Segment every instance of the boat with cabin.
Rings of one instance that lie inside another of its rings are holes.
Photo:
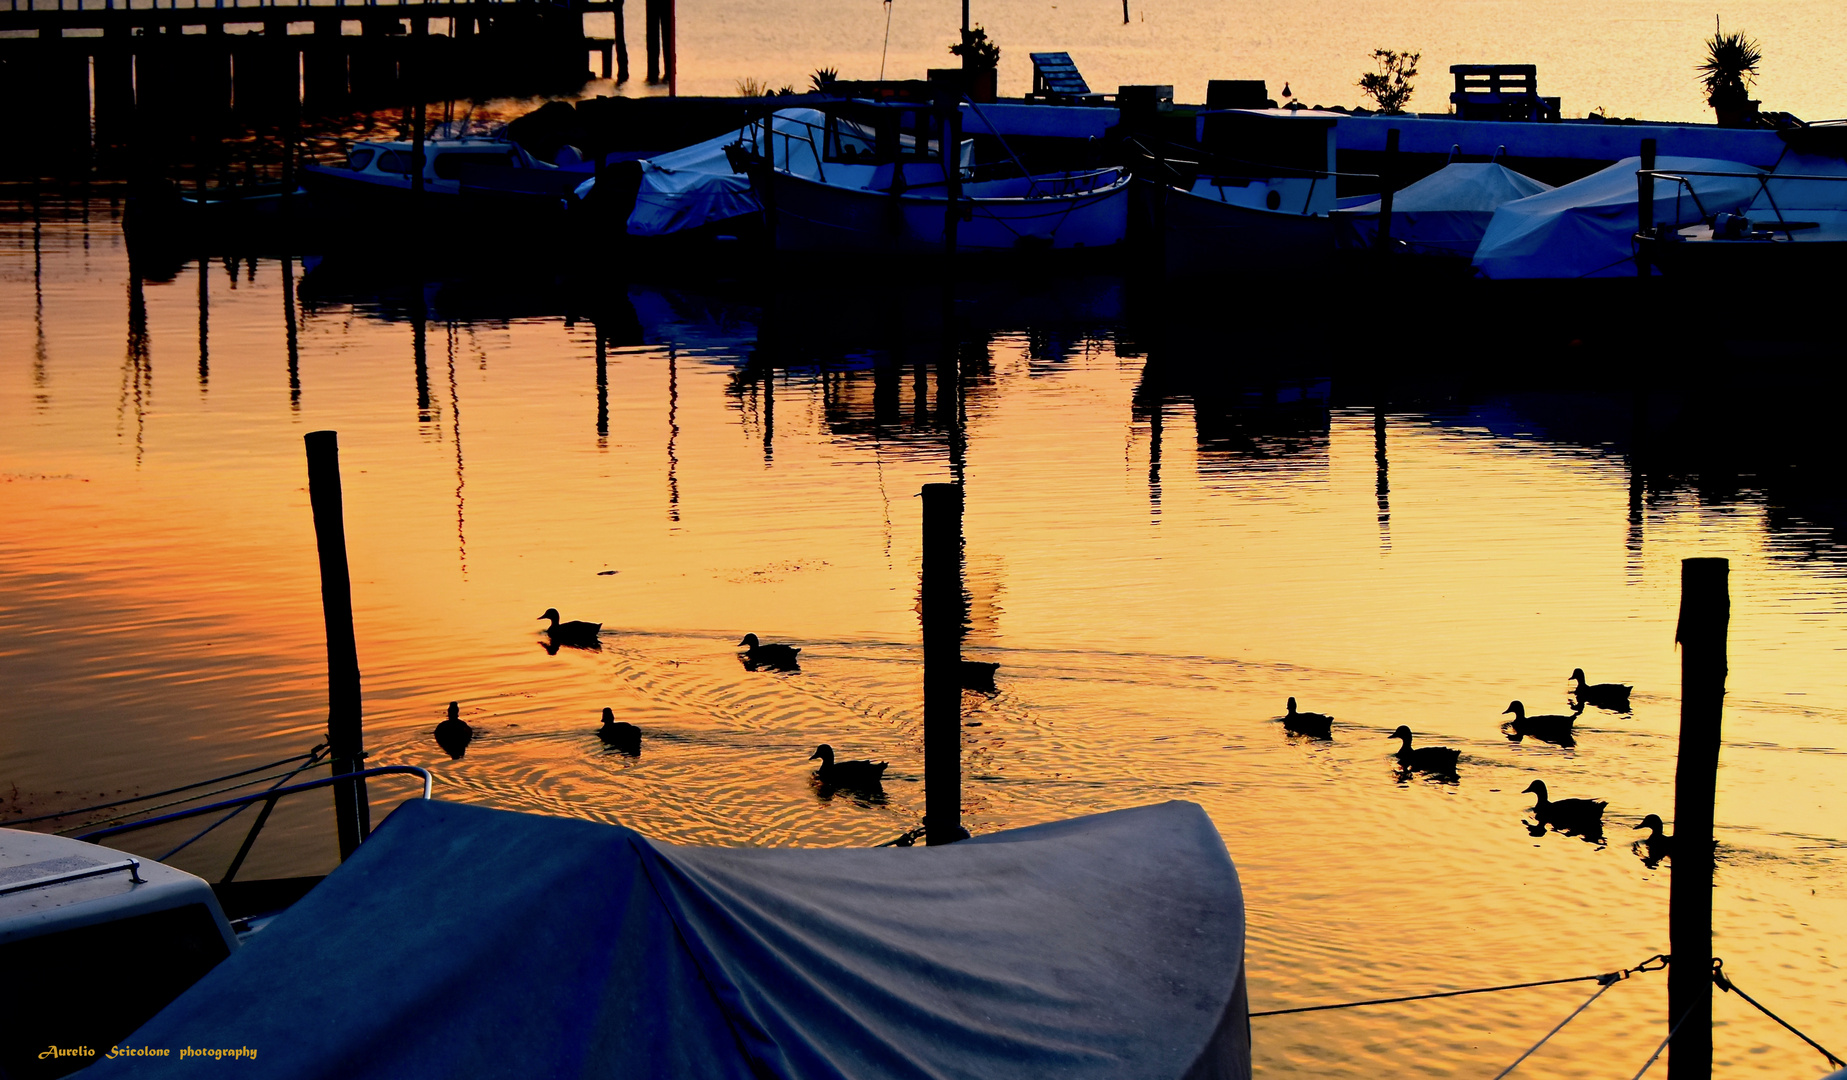
[[[930,84],[874,84],[884,96],[878,99],[850,97],[820,105],[821,121],[800,124],[799,133],[785,133],[781,124],[746,165],[776,251],[787,253],[854,253],[906,255],[1066,252],[1114,248],[1126,239],[1130,177],[1121,167],[1032,172],[1009,151],[1001,162],[976,162],[973,140],[963,138],[961,99]]]

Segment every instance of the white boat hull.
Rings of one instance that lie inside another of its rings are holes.
[[[1326,214],[1303,214],[1252,208],[1201,196],[1166,185],[1158,185],[1167,272],[1185,274],[1247,274],[1322,266],[1332,259],[1336,250],[1334,225]]]
[[[947,222],[948,200],[939,188],[934,192],[896,194],[820,183],[778,170],[769,174],[771,197],[769,208],[776,250],[787,252],[852,252],[898,254],[940,254],[948,251]],[[1120,174],[1106,184],[1066,194],[997,197],[967,196],[956,201],[961,212],[955,228],[954,249],[957,253],[1068,250],[1111,247],[1123,243],[1127,229],[1129,180]]]

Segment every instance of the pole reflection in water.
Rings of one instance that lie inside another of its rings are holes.
[[[426,322],[427,314],[423,289],[419,282],[411,311],[412,327],[412,338],[419,424],[426,429],[435,419],[432,408],[427,361]]]
[[[151,354],[143,280],[131,267],[128,280],[127,338],[117,415],[117,432],[120,437],[127,413],[132,412],[134,427],[135,463],[138,469],[143,459],[146,410],[151,406]]]
[[[202,394],[208,389],[209,377],[209,257],[201,256],[198,261],[198,382]]]
[[[668,416],[669,436],[667,446],[667,478],[669,502],[668,520],[677,525],[680,519],[679,509],[678,464],[676,445],[679,433],[678,412],[678,373],[676,348],[670,345],[668,351]],[[766,445],[769,439],[766,420]],[[768,398],[768,393],[766,388],[766,403]]]
[[[597,403],[596,430],[598,449],[607,450],[609,429],[607,351],[606,339],[599,324],[594,330]]]
[[[282,280],[289,395],[291,412],[299,414],[301,407],[301,388],[299,366],[299,331],[296,314],[294,260],[292,255],[285,255],[280,262]]]
[[[1375,406],[1373,422],[1375,447],[1376,497],[1381,552],[1391,549],[1390,527],[1390,512],[1386,420],[1383,403]]]
[[[49,404],[48,385],[48,353],[45,329],[44,310],[41,205],[35,197],[33,209],[32,238],[34,261],[34,311],[35,345],[31,379],[35,390],[35,404],[41,410]]]
[[[458,557],[462,576],[467,577],[467,554],[465,528],[465,478],[459,403],[459,391],[456,372],[456,341],[455,322],[445,322],[447,375],[451,401],[451,433],[455,454],[455,461]]]
[[[1155,351],[1151,350],[1144,360],[1141,377],[1131,401],[1131,420],[1145,416],[1149,424],[1150,438],[1148,472],[1148,492],[1151,522],[1159,525],[1161,509],[1161,475],[1164,427],[1164,396],[1161,385],[1160,369],[1155,358]]]

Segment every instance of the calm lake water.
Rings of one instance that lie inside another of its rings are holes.
[[[1261,296],[1226,297],[1216,333],[1174,333],[1120,278],[972,283],[942,298],[815,281],[649,284],[559,279],[536,265],[411,285],[313,259],[193,262],[165,281],[132,276],[114,209],[95,202],[0,206],[0,800],[6,818],[156,790],[305,751],[325,729],[325,660],[302,434],[339,431],[370,761],[429,766],[442,799],[612,821],[683,844],[876,845],[916,824],[923,807],[918,586],[921,484],[964,476],[971,655],[1001,662],[998,696],[966,695],[966,819],[979,832],[1173,798],[1201,802],[1219,826],[1247,890],[1252,1006],[1264,1009],[1613,970],[1666,949],[1668,878],[1629,850],[1643,814],[1671,815],[1680,672],[1673,640],[1683,557],[1731,559],[1731,668],[1719,789],[1716,948],[1742,987],[1826,1044],[1847,1043],[1846,547],[1826,516],[1769,473],[1649,471],[1634,432],[1645,403],[1594,363],[1512,377],[1492,358],[1415,373],[1378,370],[1278,321],[1302,315]],[[1262,1074],[1481,1076],[1506,1064],[1590,994],[1582,984],[1449,1001],[1253,1021]],[[1522,1068],[1522,1076],[1630,1076],[1665,1033],[1665,979],[1656,973],[1616,987]],[[1819,1076],[1820,1058],[1732,995],[1718,997],[1715,1050],[1722,1076]],[[1587,711],[1575,750],[1503,738],[1502,709],[1563,712],[1569,671],[1636,684],[1633,715]],[[281,808],[243,876],[325,872],[336,860],[326,799]],[[1534,778],[1562,796],[1608,799],[1609,845],[1525,828]],[[818,742],[892,763],[882,802],[817,791],[807,756]],[[1458,783],[1398,778],[1386,734],[1400,723],[1463,754]],[[547,607],[606,624],[601,651],[545,651],[535,615]],[[733,645],[747,631],[803,647],[799,674],[744,671]],[[1331,743],[1287,737],[1274,720],[1288,696],[1337,718]],[[594,733],[605,705],[646,733],[638,760],[606,751]],[[234,825],[173,860],[215,878],[242,836]],[[453,762],[430,736],[452,698],[480,736]],[[953,311],[964,394],[943,385],[943,311]],[[134,849],[158,857],[191,830],[137,835]],[[1333,303],[1306,308],[1328,322],[1380,316]],[[384,780],[371,788],[381,816],[410,786]],[[1481,347],[1439,336],[1405,355]]]

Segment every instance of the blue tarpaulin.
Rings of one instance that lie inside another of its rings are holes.
[[[1078,1078],[1249,1078],[1243,906],[1237,876],[1214,826],[1197,804],[1174,802],[1002,832],[935,849],[697,849],[657,843],[623,827],[420,800],[401,805],[349,861],[121,1045],[170,1049],[170,1056],[99,1061],[86,1076],[222,1073],[228,1063],[179,1055],[181,1047],[256,1051],[235,1065],[238,1076],[299,1077]]]

